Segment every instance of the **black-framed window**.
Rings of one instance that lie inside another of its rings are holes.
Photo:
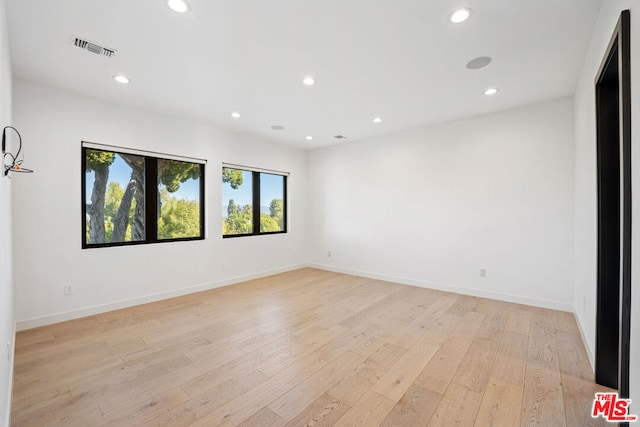
[[[234,237],[283,233],[287,233],[287,174],[283,173],[244,169],[237,167],[223,166],[222,172],[223,188],[223,237]]]
[[[90,248],[173,241],[196,240],[204,239],[204,198],[205,166],[203,161],[191,161],[174,156],[160,157],[163,155],[82,142],[82,248]]]

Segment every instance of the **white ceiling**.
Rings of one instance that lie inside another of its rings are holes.
[[[314,148],[340,143],[332,137],[342,133],[349,141],[570,95],[573,93],[601,0],[190,0],[191,10],[185,14],[172,13],[163,0],[7,0],[10,43],[14,76],[121,104],[197,118],[229,130],[245,132],[300,148]],[[118,50],[116,57],[108,58],[84,51],[71,44],[75,35]],[[460,5],[470,7],[474,13],[466,23],[450,24],[447,16]],[[491,56],[494,62],[481,70],[468,70],[464,64],[477,56]],[[126,86],[113,82],[113,74],[126,73],[133,81]],[[309,88],[300,83],[305,75],[315,76],[317,84]],[[501,91],[492,97],[484,96],[483,90],[494,85]],[[229,116],[233,110],[243,114],[238,120]],[[379,125],[371,122],[376,115],[384,119]],[[272,124],[286,127],[281,131],[271,130]]]

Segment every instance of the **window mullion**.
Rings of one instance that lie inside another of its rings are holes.
[[[253,234],[260,234],[261,230],[260,229],[260,172],[252,172],[253,190],[252,196],[253,230]]]
[[[81,167],[82,173],[81,180],[82,192],[81,196],[82,210],[82,229],[81,233],[82,241],[82,248],[86,248],[88,246],[87,237],[88,232],[87,221],[87,205],[88,201],[86,195],[86,175],[87,171],[86,148],[81,148]]]
[[[152,242],[158,241],[157,225],[158,219],[158,205],[159,201],[157,171],[157,159],[152,157],[145,157],[145,222],[146,240]]]
[[[205,165],[201,163],[200,168],[200,176],[201,184],[199,189],[200,199],[200,235],[203,240],[205,237],[205,185],[206,181],[205,178]]]
[[[282,212],[283,218],[283,230],[281,231],[287,232],[288,230],[288,209],[287,205],[288,201],[287,184],[288,179],[285,175],[283,178],[283,214]]]

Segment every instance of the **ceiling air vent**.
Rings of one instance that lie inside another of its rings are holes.
[[[74,40],[74,44],[75,46],[88,51],[96,54],[101,55],[108,57],[112,57],[116,54],[117,50],[105,47],[99,45],[83,39],[76,37]]]
[[[334,138],[337,139],[345,139],[348,137],[341,135],[335,135]]]

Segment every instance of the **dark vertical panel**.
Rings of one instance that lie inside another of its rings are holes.
[[[260,200],[260,172],[252,172],[253,188],[252,200],[253,208],[253,233],[258,235],[261,231],[260,226],[260,213],[261,209]]]
[[[200,184],[199,182],[200,210],[199,214],[200,216],[200,236],[203,240],[205,237],[205,181],[206,183],[205,176],[205,165],[201,163],[200,168]]]
[[[287,184],[288,178],[287,176],[283,176],[283,228],[282,232],[287,232],[288,230],[288,206],[287,199],[288,201]]]
[[[145,216],[145,233],[147,241],[158,241],[157,226],[160,213],[158,207],[160,198],[158,188],[157,163],[157,158],[146,157],[145,160]]]
[[[596,78],[598,213],[598,270],[596,328],[596,382],[618,389],[621,397],[629,398],[630,330],[631,308],[631,229],[632,225],[631,150],[631,124],[630,15],[628,10],[623,11]]]
[[[82,242],[81,246],[83,249],[87,247],[86,236],[87,225],[86,214],[86,155],[86,148],[82,146],[81,153],[81,193],[82,191],[81,200],[82,205],[81,216],[82,220],[81,222],[82,226],[82,230],[81,234]]]
[[[619,101],[621,113],[620,122],[620,134],[622,158],[622,194],[623,200],[622,207],[623,211],[622,238],[622,266],[620,336],[619,391],[622,398],[629,398],[630,333],[631,321],[631,239],[632,215],[631,148],[631,91],[630,46],[630,14],[628,10],[622,12],[620,20],[619,41],[619,77],[620,97]]]
[[[618,131],[619,116],[618,105],[617,59],[609,61],[604,71],[603,78],[596,86],[597,116],[598,217],[598,260],[596,328],[596,382],[614,388],[618,388],[619,306],[620,259],[620,159]],[[614,49],[613,58],[617,58],[617,49]]]

